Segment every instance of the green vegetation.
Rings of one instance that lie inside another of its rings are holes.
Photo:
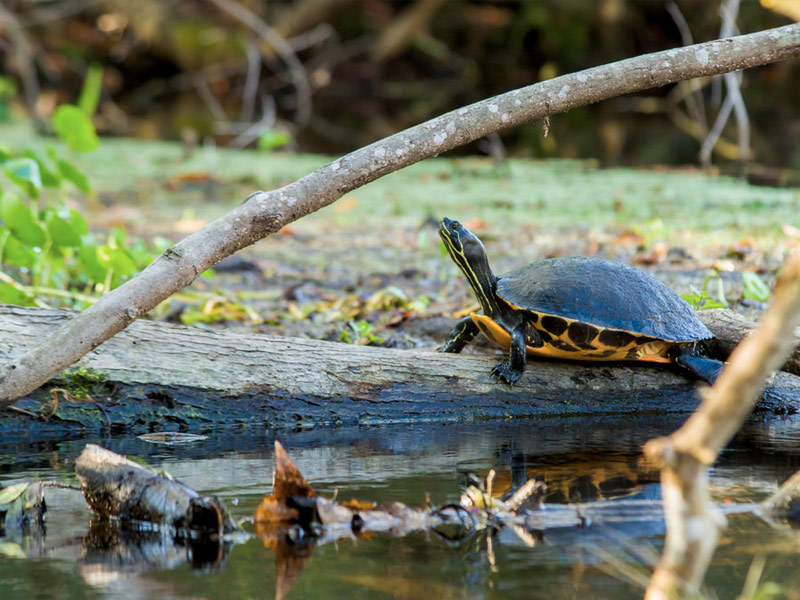
[[[729,304],[725,297],[723,281],[721,275],[716,271],[712,271],[707,275],[701,288],[698,290],[692,286],[692,292],[687,294],[681,294],[681,297],[697,310],[701,310],[717,308],[729,308]],[[709,289],[709,284],[714,281],[716,288],[714,297]]]
[[[86,153],[94,151],[99,142],[87,110],[94,110],[100,90],[99,74],[91,68],[81,96],[81,106],[65,104],[58,107],[53,116],[53,129],[67,148],[59,150],[50,144],[43,153],[30,148],[0,147],[0,166],[7,180],[17,187],[10,189],[0,189],[0,259],[5,267],[0,274],[0,302],[22,305],[59,305],[84,306],[95,301],[99,296],[127,280],[152,261],[154,251],[141,240],[130,240],[123,228],[112,228],[104,243],[90,232],[85,218],[68,200],[64,185],[69,184],[86,194],[92,191],[88,177],[67,157],[70,151]]]
[[[723,280],[718,271],[711,271],[706,277],[702,286],[699,290],[693,287],[691,292],[680,296],[697,310],[719,308],[731,308],[725,294]],[[743,285],[741,299],[750,301],[765,302],[772,296],[770,290],[766,283],[756,273],[744,270],[741,274]],[[708,289],[713,281],[715,290]]]
[[[744,287],[742,293],[742,297],[747,300],[762,302],[768,301],[771,295],[769,288],[763,280],[754,272],[744,271],[742,275]]]
[[[104,395],[108,392],[106,384],[108,379],[107,374],[95,370],[90,368],[79,367],[64,371],[59,377],[59,383],[69,394],[77,398],[83,398]]]
[[[383,338],[375,334],[375,327],[370,323],[364,320],[349,321],[344,329],[341,331],[340,340],[345,343],[359,345],[379,345],[385,342]]]

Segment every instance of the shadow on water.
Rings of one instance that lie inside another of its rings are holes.
[[[353,537],[317,545],[281,530],[274,535],[241,535],[223,544],[199,545],[188,539],[178,543],[158,532],[133,532],[94,519],[77,491],[48,489],[46,530],[0,538],[0,597],[5,599],[38,597],[99,598],[125,597],[222,598],[240,597],[479,598],[637,598],[662,545],[664,529],[657,472],[640,461],[640,447],[647,439],[674,431],[685,417],[625,417],[493,421],[467,424],[425,424],[296,430],[226,429],[203,432],[208,438],[191,444],[170,446],[149,443],[132,436],[72,435],[66,438],[5,434],[0,442],[0,485],[35,479],[74,482],[73,462],[86,443],[95,443],[121,454],[138,456],[205,494],[219,495],[235,519],[245,519],[244,530],[253,534],[252,511],[271,486],[274,440],[278,437],[302,473],[319,494],[379,502],[398,501],[419,507],[428,493],[436,505],[457,501],[470,472],[484,477],[490,468],[497,469],[496,493],[512,491],[528,478],[544,479],[548,487],[544,508],[531,518],[536,534],[526,541],[509,528],[452,541],[425,531],[397,539],[389,536]],[[754,505],[800,467],[800,419],[772,419],[749,422],[711,470],[712,494],[728,514],[729,526],[709,572],[708,584],[720,598],[738,595],[755,555],[769,555],[763,578],[787,587],[799,584],[796,534],[787,526],[766,523],[754,511]]]

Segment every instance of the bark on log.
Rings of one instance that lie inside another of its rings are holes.
[[[695,384],[666,368],[647,365],[529,361],[524,377],[515,387],[495,384],[488,373],[499,354],[452,355],[423,350],[399,350],[257,334],[232,333],[140,320],[114,339],[88,354],[77,365],[96,369],[123,386],[117,397],[100,408],[61,401],[58,416],[64,421],[120,425],[143,424],[170,419],[191,422],[366,423],[402,420],[463,420],[488,417],[687,412],[697,407]],[[74,316],[71,311],[5,306],[0,311],[0,360],[11,360]],[[779,372],[762,407],[769,410],[794,411],[800,404],[800,377]],[[734,320],[724,312],[700,312],[712,330],[727,335],[743,335],[743,331],[729,325]],[[33,394],[21,406],[40,411],[41,404]],[[50,398],[42,389],[38,397]]]
[[[609,98],[691,78],[729,72],[800,56],[800,23],[774,29],[645,55],[561,76],[485,100],[446,114],[351,153],[282,188],[268,192],[256,192],[235,209],[167,250],[139,275],[109,293],[50,336],[0,368],[0,408],[11,405],[142,316],[175,292],[191,283],[213,264],[304,216],[334,202],[343,195],[382,176],[500,130]]]
[[[725,309],[713,309],[699,312],[700,317],[704,320],[716,337],[711,347],[713,353],[727,357],[740,342],[746,336],[756,328],[757,324],[750,321],[735,312]],[[800,330],[795,330],[795,349],[782,368],[785,371],[800,376]]]

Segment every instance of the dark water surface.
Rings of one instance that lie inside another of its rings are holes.
[[[148,443],[131,435],[52,438],[5,434],[0,441],[0,486],[38,478],[75,482],[73,462],[86,443],[97,443],[119,453],[138,456],[205,494],[219,495],[235,518],[250,519],[257,503],[271,488],[274,439],[280,440],[312,486],[321,494],[382,502],[401,501],[418,507],[428,493],[434,504],[457,502],[468,471],[483,477],[493,466],[498,472],[496,488],[512,489],[529,477],[544,477],[549,495],[538,519],[542,531],[532,547],[507,528],[490,540],[484,533],[454,543],[434,534],[417,533],[403,538],[378,536],[327,543],[276,560],[276,552],[255,536],[239,536],[221,556],[206,557],[202,568],[191,567],[202,558],[152,536],[144,543],[127,545],[90,525],[91,515],[78,491],[48,489],[45,535],[0,537],[0,598],[274,598],[416,598],[637,598],[662,546],[664,530],[657,473],[639,462],[641,443],[652,437],[673,431],[684,418],[609,417],[453,424],[426,424],[268,431],[253,428],[205,431],[209,438],[188,445],[168,446]],[[765,497],[800,467],[800,420],[772,419],[750,422],[711,470],[712,493],[728,514],[729,527],[722,539],[707,578],[709,589],[720,598],[733,598],[740,592],[755,556],[766,558],[761,580],[775,582],[785,589],[800,589],[800,538],[787,524],[767,524],[751,504]],[[591,524],[580,528],[575,499]],[[251,519],[243,528],[253,533]]]

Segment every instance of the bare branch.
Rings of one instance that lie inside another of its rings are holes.
[[[241,116],[242,120],[249,121],[253,118],[255,111],[255,103],[261,69],[261,57],[256,46],[250,42],[246,47],[247,65],[247,72],[245,84],[243,92]]]
[[[394,135],[338,159],[283,188],[267,192],[256,192],[234,210],[165,251],[137,277],[111,292],[37,346],[0,369],[0,408],[33,390],[156,306],[159,302],[189,284],[213,264],[306,215],[328,205],[350,191],[397,170],[501,130],[612,97],[672,83],[689,78],[712,75],[775,62],[800,55],[800,23],[757,33],[650,54],[551,79],[464,107]]]
[[[707,477],[707,468],[740,427],[751,411],[772,372],[781,366],[795,346],[794,331],[800,323],[800,252],[795,252],[789,259],[776,287],[774,299],[759,327],[734,350],[725,369],[713,387],[705,391],[702,404],[687,422],[669,437],[652,440],[644,448],[646,456],[662,465],[662,490],[667,528],[667,536],[663,555],[647,590],[646,600],[693,597],[698,591],[726,520],[710,500]]]
[[[284,38],[260,18],[244,6],[232,0],[209,0],[215,5],[243,23],[260,36],[275,49],[288,68],[297,93],[297,103],[295,117],[295,123],[299,126],[305,125],[309,120],[311,113],[312,97],[310,84],[304,67],[294,51]]]
[[[737,158],[741,161],[748,160],[750,152],[750,126],[748,113],[740,89],[743,77],[741,72],[735,73],[726,73],[723,78],[727,94],[722,104],[712,129],[703,141],[699,155],[700,163],[707,168],[711,163],[711,154],[720,137],[733,109],[736,118],[738,130],[738,139]],[[736,21],[739,10],[740,0],[723,0],[719,10],[722,21],[720,37],[735,35],[738,31]],[[712,95],[719,95],[718,77],[712,83]],[[712,105],[719,105],[719,101],[713,101]]]
[[[682,94],[686,102],[689,112],[694,120],[699,125],[702,136],[705,136],[708,130],[702,86],[697,80],[689,80],[691,81],[681,82],[680,87],[686,88],[687,93]],[[666,9],[675,23],[681,36],[682,43],[686,46],[690,45],[694,43],[689,25],[680,9],[673,0],[669,0],[666,4]]]

